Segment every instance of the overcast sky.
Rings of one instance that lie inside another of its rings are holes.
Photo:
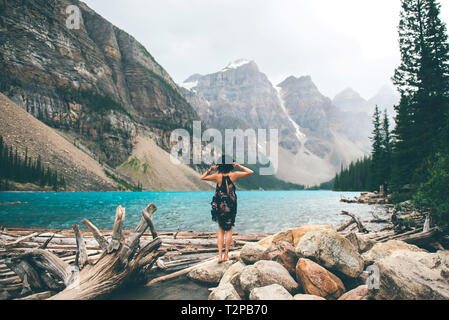
[[[400,0],[162,0],[84,0],[90,7],[114,24],[129,33],[141,42],[179,84],[193,73],[207,74],[215,72],[225,67],[229,62],[241,58],[254,60],[273,83],[277,84],[289,76],[311,75],[321,92],[332,98],[337,93],[348,87],[352,87],[367,99],[373,96],[383,84],[388,84],[399,61],[397,34]],[[442,20],[449,25],[449,3],[442,1]]]

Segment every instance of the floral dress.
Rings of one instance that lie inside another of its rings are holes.
[[[211,204],[212,206],[211,214],[212,216],[212,220],[218,222],[219,225],[223,230],[228,231],[234,226],[237,212],[237,197],[235,191],[235,185],[228,176],[223,176],[221,186],[217,184],[216,191]]]

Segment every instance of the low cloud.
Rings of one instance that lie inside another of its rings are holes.
[[[226,66],[228,62],[241,58],[254,60],[275,85],[288,76],[310,75],[323,93],[331,97],[347,87],[352,87],[368,99],[383,85],[389,83],[399,59],[397,28],[399,17],[400,1],[382,0],[375,1],[345,0],[229,0],[225,1],[193,0],[186,1],[176,0],[152,1],[140,0],[86,0],[87,4],[114,24],[128,32],[143,44],[179,84],[193,73],[205,74],[215,72]],[[443,21],[449,24],[449,5],[443,4]]]

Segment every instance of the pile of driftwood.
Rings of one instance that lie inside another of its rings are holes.
[[[0,227],[0,299],[92,299],[103,297],[123,284],[132,283],[149,286],[188,273],[193,267],[217,257],[217,241],[215,232],[157,232],[152,221],[152,217],[157,208],[152,203],[143,210],[140,222],[133,230],[124,230],[125,209],[120,206],[116,208],[116,216],[112,230],[98,230],[88,219],[81,220],[87,229],[81,230],[77,224],[70,230]],[[363,220],[349,212],[343,210],[341,214],[350,218],[336,230],[343,234],[354,231],[365,234],[367,238],[379,242],[385,242],[389,240],[400,240],[433,250],[444,249],[448,242],[447,237],[443,237],[439,228],[432,225],[430,215],[426,213],[419,213],[410,206],[406,206],[399,211],[391,205],[381,206],[388,211],[388,218],[380,217],[373,211],[371,220]],[[236,253],[248,242],[255,242],[272,234],[242,234],[234,233],[231,254]]]
[[[195,265],[217,257],[217,247],[216,232],[165,232],[157,233],[152,222],[152,216],[157,208],[152,204],[143,210],[140,222],[134,230],[124,230],[125,209],[119,206],[116,211],[116,218],[112,230],[99,230],[88,220],[81,221],[88,228],[82,231],[77,224],[70,230],[0,227],[0,299],[93,299],[104,296],[123,284],[130,283],[149,285],[185,274]],[[259,240],[271,234],[253,234],[241,235],[234,232],[232,251],[239,250],[245,243]],[[153,278],[156,273],[159,278]]]
[[[25,235],[19,235],[23,231],[6,229],[1,230],[0,273],[0,291],[3,298],[20,297],[27,299],[94,299],[110,292],[130,279],[138,279],[145,278],[146,272],[160,256],[164,254],[164,250],[159,250],[162,242],[158,236],[152,222],[152,216],[156,209],[152,203],[142,211],[141,220],[134,230],[126,233],[122,230],[125,217],[125,209],[117,206],[115,221],[108,240],[89,220],[82,220],[92,235],[92,239],[86,240],[78,225],[73,226],[73,234],[69,236],[67,231],[42,232],[34,231]],[[149,227],[153,238],[149,241],[143,241],[141,237]]]
[[[442,234],[441,229],[437,226],[432,226],[431,215],[428,213],[421,213],[414,210],[411,212],[397,210],[391,205],[386,205],[385,208],[389,213],[389,218],[381,218],[372,211],[370,212],[374,218],[363,221],[355,215],[346,211],[342,211],[341,214],[349,217],[350,219],[336,230],[342,233],[356,231],[360,233],[366,234],[366,238],[379,242],[385,242],[391,240],[399,240],[425,248],[431,250],[441,250],[448,246],[448,238]],[[381,224],[384,226],[377,230],[369,227],[368,225],[377,225]]]
[[[378,191],[370,193],[367,192],[361,193],[361,195],[352,199],[347,198],[343,196],[342,195],[340,201],[346,203],[351,203],[368,204],[372,205],[377,204],[388,204],[390,201],[390,197],[383,194],[383,192],[376,192]]]

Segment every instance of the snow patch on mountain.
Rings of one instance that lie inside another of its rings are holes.
[[[228,64],[225,68],[220,71],[223,72],[233,69],[237,69],[245,65],[250,63],[252,61],[245,59],[241,59],[234,61]]]
[[[282,109],[286,115],[288,119],[292,124],[294,127],[296,132],[296,136],[299,142],[303,145],[305,144],[307,138],[305,134],[301,131],[301,127],[292,119],[288,112],[288,111],[285,106],[285,102],[282,96],[281,92],[282,88],[278,87],[273,87],[276,89],[278,98]]]
[[[198,81],[193,81],[189,82],[183,82],[180,86],[190,91],[192,91],[192,89],[198,86]]]

